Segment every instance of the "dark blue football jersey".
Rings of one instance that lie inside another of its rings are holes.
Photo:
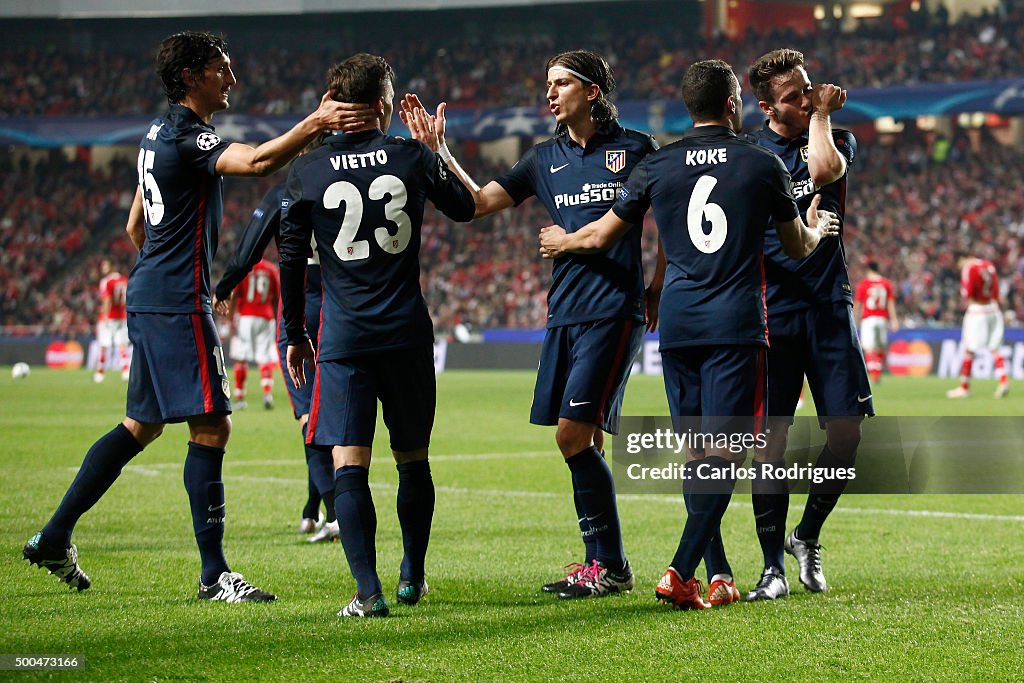
[[[685,133],[682,139],[647,156],[631,173],[612,210],[625,222],[637,224],[652,206],[668,265],[660,305],[660,345],[662,350],[689,346],[722,344],[767,345],[763,257],[764,238],[771,220],[790,221],[799,214],[791,194],[789,175],[779,158],[721,126],[698,126]]]
[[[215,286],[215,293],[218,299],[226,300],[262,257],[271,240],[279,241],[279,231],[282,205],[287,205],[285,184],[280,184],[268,190],[258,206],[254,210],[248,223],[238,239],[238,244],[227,266],[224,274]],[[321,283],[319,263],[312,251],[307,262],[306,281],[306,293],[321,294]]]
[[[428,200],[453,220],[464,222],[472,219],[476,208],[472,194],[447,168],[440,156],[418,141],[390,137],[376,130],[334,135],[321,146],[292,163],[281,221],[281,258],[284,322],[289,343],[301,343],[306,336],[302,324],[303,299],[289,276],[296,264],[304,265],[311,235],[315,237],[323,278],[324,292],[318,361],[375,353],[433,343],[432,325],[420,287],[419,255],[424,204]]]
[[[173,105],[164,117],[153,121],[148,132],[141,142],[138,163],[139,182],[143,198],[145,225],[145,242],[129,278],[127,293],[127,311],[134,312],[189,313],[196,312],[212,312],[210,298],[210,269],[217,247],[223,211],[223,180],[215,171],[217,160],[230,143],[222,140],[209,125],[190,109],[180,105]]]
[[[535,146],[507,173],[496,180],[517,204],[534,195],[545,205],[553,222],[571,233],[603,216],[613,204],[618,191],[638,162],[659,146],[650,135],[624,128],[615,121],[602,127],[581,148],[566,132]],[[548,328],[603,319],[620,318],[645,321],[644,278],[641,259],[641,231],[639,221],[636,229],[631,230],[612,249],[600,254],[570,254],[554,260],[553,281],[548,296]]]
[[[817,304],[836,302],[853,303],[853,294],[846,265],[845,249],[841,237],[821,240],[816,250],[804,259],[796,260],[785,256],[774,228],[766,235],[766,294],[769,310],[774,313],[805,309]],[[823,188],[816,188],[810,177],[807,162],[808,139],[806,135],[793,139],[785,138],[772,131],[766,120],[761,129],[749,135],[750,139],[779,156],[791,174],[794,196],[803,216],[815,193],[822,195],[820,209],[837,213],[842,223],[844,219],[849,167],[857,153],[857,141],[852,133],[842,129],[833,130],[833,137],[838,150],[847,160],[847,174]]]

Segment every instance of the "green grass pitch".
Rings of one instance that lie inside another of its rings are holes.
[[[846,496],[821,537],[830,593],[812,596],[800,587],[791,561],[793,596],[772,604],[741,604],[701,613],[671,612],[653,600],[653,587],[674,553],[684,516],[681,497],[619,497],[626,548],[637,574],[637,588],[629,595],[563,604],[537,589],[581,555],[567,472],[553,445],[553,429],[527,425],[533,377],[529,372],[449,372],[439,376],[439,400],[431,461],[438,492],[428,568],[431,593],[416,607],[397,606],[392,598],[402,549],[394,502],[396,474],[380,427],[371,479],[379,517],[378,564],[392,607],[391,619],[343,620],[334,616],[355,590],[339,544],[310,546],[295,532],[307,484],[302,450],[279,376],[276,409],[237,412],[225,466],[228,523],[225,551],[234,569],[281,598],[270,605],[199,604],[194,598],[199,569],[181,472],[187,436],[185,426],[173,426],[129,466],[108,494],[80,523],[74,538],[94,587],[78,595],[21,559],[21,547],[54,510],[89,445],[123,415],[124,387],[114,376],[95,386],[88,373],[35,370],[28,379],[13,381],[7,368],[0,373],[0,537],[0,654],[79,654],[87,661],[81,672],[0,673],[2,679],[243,681],[268,680],[448,681],[453,680],[1020,680],[1024,675],[1020,636],[1024,620],[1024,496]],[[887,377],[875,392],[878,412],[891,415],[1022,414],[1024,390],[998,402],[990,398],[993,383],[976,382],[975,397],[958,403],[943,398],[950,380]],[[738,495],[722,526],[740,590],[748,590],[758,578],[760,559],[748,498]],[[627,391],[626,415],[665,414],[660,378],[634,377]],[[789,523],[796,523],[803,497],[794,496]]]

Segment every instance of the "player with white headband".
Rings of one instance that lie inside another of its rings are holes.
[[[546,333],[540,360],[531,417],[532,424],[557,426],[555,440],[571,473],[578,524],[586,549],[584,562],[568,565],[569,575],[542,588],[566,600],[631,590],[634,576],[623,550],[612,473],[603,456],[604,432],[616,434],[627,376],[646,329],[656,330],[658,305],[664,274],[664,260],[659,252],[658,266],[646,291],[641,255],[641,225],[637,225],[611,250],[598,254],[570,255],[554,260]],[[547,63],[546,99],[557,126],[554,137],[531,148],[509,172],[481,187],[455,161],[445,143],[445,103],[438,104],[435,117],[426,112],[416,95],[406,95],[401,116],[415,138],[437,150],[450,168],[474,194],[477,218],[504,210],[534,195],[546,206],[552,220],[571,232],[602,216],[610,208],[633,167],[658,145],[650,135],[623,128],[617,120],[617,108],[608,99],[616,86],[608,61],[592,51],[574,50],[553,56]]]

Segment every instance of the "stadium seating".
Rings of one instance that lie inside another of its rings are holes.
[[[852,279],[857,281],[867,260],[874,259],[898,287],[898,306],[903,326],[959,325],[960,302],[954,253],[959,250],[984,254],[999,267],[1009,316],[1024,317],[1024,255],[1019,244],[1024,232],[1024,157],[991,141],[975,151],[964,138],[954,142],[947,157],[936,160],[926,142],[863,145],[852,171],[847,211],[846,244]],[[122,231],[135,180],[133,164],[123,160],[107,174],[88,173],[84,164],[53,157],[34,165],[5,163],[0,172],[0,187],[13,199],[0,211],[0,278],[4,291],[2,318],[5,329],[26,325],[30,330],[66,334],[89,333],[93,322],[100,260],[110,254],[125,268],[132,262],[133,249]],[[422,284],[439,332],[448,334],[459,322],[480,329],[492,327],[543,328],[551,267],[539,258],[535,247],[537,230],[550,221],[544,208],[531,199],[519,208],[468,224],[455,224],[429,208],[425,217],[422,244]],[[225,222],[213,277],[221,275],[238,234],[265,191],[281,176],[258,180],[227,180]],[[504,167],[468,157],[465,164],[481,183],[503,172]],[[643,235],[649,272],[655,253],[655,230],[649,215]]]
[[[689,26],[674,22],[625,26],[598,16],[589,17],[587,46],[607,54],[619,73],[619,100],[676,99],[684,69],[695,60],[719,56],[737,66],[751,63],[758,55],[782,45],[798,46],[807,55],[814,78],[839,83],[849,88],[1013,78],[1024,72],[1024,52],[1014,46],[1024,45],[1024,2],[1008,0],[999,14],[987,12],[938,27],[925,13],[911,14],[912,21],[885,18],[862,21],[854,32],[838,34],[827,28],[806,36],[780,29],[731,41],[721,38],[699,38]],[[396,69],[398,93],[408,90],[464,106],[516,106],[525,104],[524,95],[542,102],[541,58],[565,48],[558,24],[528,23],[498,35],[473,30],[473,19],[451,14],[447,32],[425,34],[419,25],[397,26],[385,34],[341,33],[339,41],[307,39],[305,30],[277,31],[271,45],[248,36],[246,30],[226,28],[241,80],[232,97],[234,111],[258,114],[302,113],[312,109],[321,94],[318,86],[327,65],[343,55],[366,48],[385,55]],[[77,115],[155,115],[163,106],[159,84],[148,56],[152,37],[116,27],[91,33],[80,49],[66,45],[27,49],[0,48],[0,110],[3,116]],[[264,21],[287,26],[287,19],[276,17]]]

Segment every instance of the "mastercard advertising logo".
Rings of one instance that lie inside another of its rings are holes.
[[[927,342],[920,340],[900,340],[892,343],[889,348],[887,356],[887,362],[890,373],[894,375],[923,376],[927,375],[932,371],[934,356],[931,346]]]
[[[46,349],[45,360],[48,367],[53,368],[76,369],[82,366],[84,359],[84,354],[82,346],[76,341],[72,340],[66,342],[56,341],[51,343]]]

